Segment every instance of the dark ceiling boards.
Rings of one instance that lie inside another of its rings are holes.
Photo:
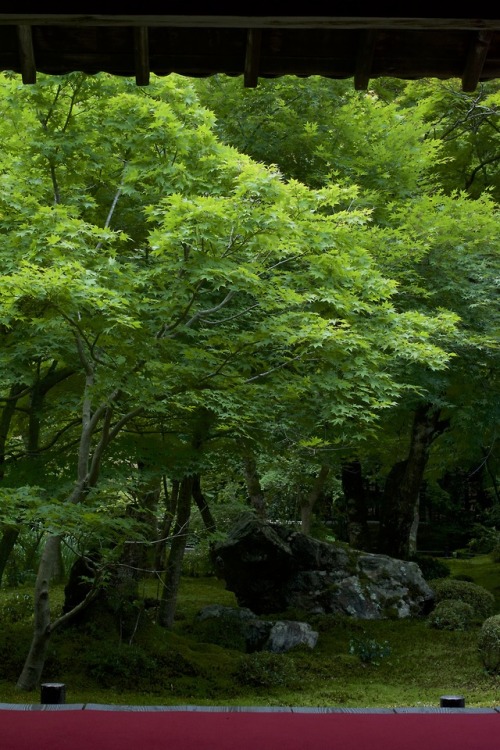
[[[148,85],[151,74],[164,75],[175,73],[192,77],[204,77],[219,73],[242,77],[244,86],[255,87],[259,79],[291,75],[303,77],[318,75],[336,79],[353,79],[355,89],[365,90],[373,78],[392,77],[408,80],[422,78],[461,79],[463,91],[473,92],[481,82],[500,78],[500,18],[492,18],[491,6],[484,17],[443,18],[435,6],[433,17],[421,17],[423,6],[417,6],[413,12],[405,5],[405,12],[391,4],[391,12],[373,16],[377,6],[373,3],[355,15],[324,16],[326,3],[309,3],[302,14],[284,15],[272,9],[285,4],[267,3],[264,13],[234,14],[229,10],[210,13],[205,2],[201,10],[193,3],[186,2],[181,5],[169,3],[170,14],[144,13],[78,13],[0,13],[0,70],[20,73],[25,84],[35,83],[37,73],[56,75],[79,71],[92,74],[102,72],[135,78],[138,85]]]

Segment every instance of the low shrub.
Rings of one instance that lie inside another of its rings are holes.
[[[357,656],[363,664],[368,664],[379,665],[380,661],[391,654],[391,650],[388,641],[379,642],[375,639],[364,636],[352,638],[349,643],[349,653]]]
[[[429,616],[427,622],[430,627],[441,630],[462,631],[469,629],[473,623],[474,617],[474,611],[472,606],[466,602],[458,600],[441,600],[436,606]]]
[[[487,672],[491,674],[500,674],[500,614],[496,614],[486,619],[483,623],[479,632],[478,639],[478,652],[484,667]]]
[[[261,651],[246,655],[240,661],[235,672],[235,676],[238,682],[242,685],[256,687],[293,687],[298,681],[298,672],[294,661],[289,657],[282,654],[276,654],[271,652]]]
[[[143,649],[134,645],[118,644],[111,648],[109,642],[103,647],[97,645],[87,651],[82,660],[86,673],[100,685],[105,688],[128,689],[132,686],[141,689],[148,689],[154,682],[158,667],[157,661]]]
[[[476,619],[483,620],[493,614],[495,602],[493,594],[485,588],[472,582],[458,580],[450,578],[432,580],[429,583],[434,595],[434,601],[436,605],[445,600],[463,601],[472,607]]]
[[[28,622],[32,620],[34,611],[33,602],[33,595],[18,593],[9,593],[4,596],[0,602],[0,620],[4,623]]]

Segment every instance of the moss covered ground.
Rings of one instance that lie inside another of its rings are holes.
[[[171,632],[158,627],[148,611],[143,612],[134,635],[124,638],[113,623],[103,620],[67,628],[53,637],[42,681],[65,683],[67,703],[96,703],[133,705],[305,706],[312,707],[439,707],[440,695],[463,694],[468,707],[500,707],[500,677],[486,673],[477,652],[478,623],[466,631],[441,631],[430,628],[426,619],[370,621],[356,621],[348,617],[316,616],[307,619],[320,635],[315,649],[299,648],[284,654],[245,654],[226,639],[226,648],[216,644],[217,637],[201,637],[194,624],[197,612],[205,605],[219,603],[236,607],[234,596],[213,576],[182,578],[176,621]],[[38,703],[39,692],[21,693],[14,688],[31,638],[30,603],[31,590],[24,589],[0,591],[0,703]],[[463,560],[447,559],[451,575],[467,576],[493,593],[496,599],[496,611],[500,613],[500,565],[485,555]],[[141,595],[156,597],[156,584],[145,581]],[[62,590],[56,588],[53,601],[56,608],[62,603]]]

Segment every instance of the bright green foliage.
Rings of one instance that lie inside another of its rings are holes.
[[[0,198],[0,407],[1,529],[29,524],[39,532],[61,533],[72,551],[110,545],[118,557],[123,541],[148,540],[150,531],[126,515],[145,482],[234,467],[245,448],[258,444],[270,484],[277,458],[301,491],[320,463],[335,466],[337,453],[373,445],[384,414],[392,425],[422,398],[449,412],[458,428],[452,446],[466,443],[469,454],[493,445],[498,363],[498,317],[495,307],[498,261],[498,209],[492,198],[440,188],[443,145],[429,134],[426,117],[402,95],[385,104],[375,92],[346,94],[345,85],[321,80],[268,82],[237,99],[224,81],[213,113],[205,84],[170,75],[139,89],[133,80],[76,74],[24,86],[13,74],[0,77],[0,170],[3,188]],[[403,445],[404,428],[384,434],[384,444],[393,461]]]
[[[2,78],[7,137],[0,164],[6,183],[0,200],[3,268],[0,314],[3,344],[0,360],[3,393],[18,405],[8,435],[5,483],[16,494],[33,472],[54,500],[80,501],[92,491],[102,505],[123,479],[136,449],[121,433],[125,425],[156,431],[190,432],[192,415],[202,409],[213,414],[223,430],[250,435],[269,419],[299,409],[294,419],[307,443],[327,424],[355,431],[373,424],[379,412],[395,403],[402,387],[391,375],[392,361],[423,362],[432,370],[445,368],[449,357],[435,342],[454,329],[454,317],[440,310],[427,317],[417,310],[396,311],[396,284],[380,274],[369,253],[376,240],[369,211],[356,207],[356,189],[332,185],[314,191],[216,141],[212,115],[198,104],[191,84],[177,77],[156,81],[144,92],[131,82],[77,74],[24,88],[13,78]],[[97,481],[107,457],[109,490]],[[184,472],[197,458],[179,455],[177,464]],[[33,412],[35,392],[40,402]],[[114,444],[118,461],[111,461]]]
[[[335,81],[315,76],[303,80],[286,76],[276,80],[261,81],[256,89],[243,89],[240,81],[222,75],[194,82],[200,98],[217,115],[216,130],[222,139],[259,161],[277,165],[287,178],[296,178],[313,187],[324,185],[329,180],[361,185],[365,194],[383,192],[384,201],[406,197],[419,191],[423,174],[437,163],[439,144],[429,138],[424,148],[421,143],[429,128],[419,114],[416,118],[411,109],[404,111],[396,104],[385,101],[373,92],[356,92],[351,82]]]
[[[499,84],[495,80],[482,84],[474,94],[468,94],[462,91],[461,82],[457,80],[431,82],[425,80],[409,82],[399,94],[398,101],[404,107],[416,112],[427,129],[427,136],[440,141],[442,145],[441,153],[442,157],[431,169],[447,193],[454,193],[457,189],[466,191],[473,199],[486,192],[490,193],[497,203],[500,195],[500,173],[498,120],[500,109]]]
[[[217,115],[217,130],[223,139],[259,159],[277,165],[287,178],[297,177],[313,187],[332,183],[357,186],[356,205],[369,209],[373,229],[368,250],[385,275],[397,283],[393,304],[399,313],[452,316],[459,326],[431,334],[432,340],[454,355],[448,368],[436,372],[415,360],[398,368],[397,380],[410,386],[406,398],[398,400],[397,410],[389,408],[376,458],[372,441],[369,457],[378,463],[405,457],[407,441],[401,437],[419,400],[424,399],[442,410],[443,418],[452,417],[452,427],[438,442],[431,470],[442,474],[459,454],[467,462],[477,462],[494,447],[494,427],[498,422],[498,293],[499,225],[498,205],[487,190],[498,183],[497,134],[498,86],[487,84],[475,98],[460,92],[459,83],[426,80],[404,83],[387,80],[377,81],[367,93],[354,92],[351,82],[346,83],[315,78],[303,82],[286,78],[265,82],[255,90],[245,90],[229,77],[218,76],[195,83],[202,99]],[[352,452],[367,453],[358,444]]]

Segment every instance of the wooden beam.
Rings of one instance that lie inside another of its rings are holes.
[[[259,29],[249,29],[247,33],[247,39],[244,72],[244,88],[255,88],[258,83],[258,79],[260,56],[262,35],[262,31]]]
[[[148,27],[134,27],[134,46],[135,62],[136,84],[139,86],[148,86],[150,81],[149,48],[149,44]]]
[[[362,33],[355,65],[354,84],[355,90],[367,90],[371,74],[373,60],[377,33],[376,31],[371,30]]]
[[[36,68],[33,44],[31,26],[22,25],[17,27],[21,71],[23,84],[36,84]]]
[[[397,15],[388,13],[378,16],[368,13],[356,15],[324,15],[324,3],[321,3],[321,12],[311,2],[308,14],[281,14],[282,4],[277,8],[270,2],[265,13],[250,15],[242,14],[204,13],[194,9],[189,11],[190,2],[185,2],[181,13],[177,12],[168,14],[147,13],[127,14],[93,14],[85,12],[69,14],[59,13],[0,13],[0,24],[13,25],[23,24],[41,26],[47,25],[104,26],[122,26],[222,28],[286,28],[305,29],[309,28],[328,29],[342,28],[347,29],[377,28],[381,29],[490,30],[500,30],[500,13],[491,9],[491,2],[478,2],[474,8],[475,15],[471,17],[456,12],[449,18],[445,17],[445,12],[449,12],[449,6],[440,14],[434,8],[434,17],[422,17],[416,14],[404,13]]]
[[[469,49],[462,77],[462,90],[465,92],[473,92],[477,87],[488,52],[492,36],[492,32],[485,32],[481,31],[474,35],[474,40]]]

